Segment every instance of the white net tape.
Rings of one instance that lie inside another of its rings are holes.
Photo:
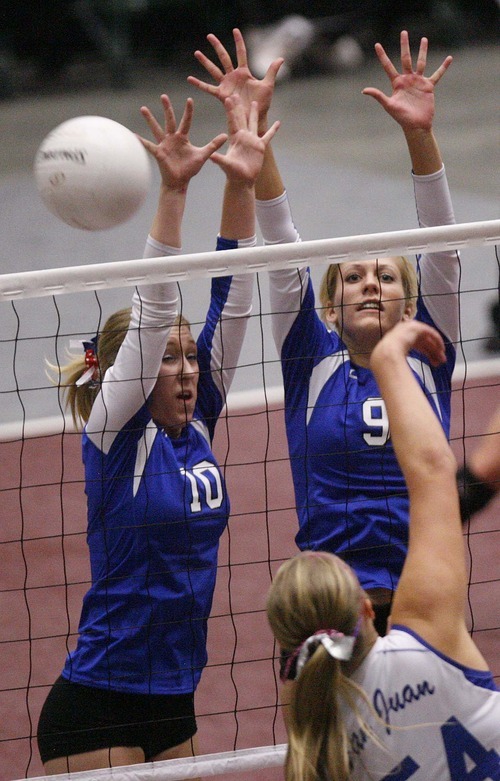
[[[266,769],[283,765],[286,752],[286,745],[271,746],[205,755],[187,759],[179,759],[90,771],[67,773],[35,778],[30,781],[184,781],[188,779],[221,777],[231,772],[246,772]]]
[[[352,259],[360,260],[402,254],[416,254],[468,247],[500,244],[500,220],[487,221],[345,237],[251,248],[216,252],[206,252],[172,257],[110,262],[75,267],[47,269],[43,271],[13,273],[0,276],[0,301],[4,301],[106,289],[121,286],[131,286],[168,280],[179,281],[225,275],[314,265],[322,262],[337,263]]]

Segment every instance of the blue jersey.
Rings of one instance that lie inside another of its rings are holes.
[[[206,661],[207,623],[215,585],[219,539],[227,523],[230,508],[224,478],[211,449],[211,439],[234,372],[251,304],[252,279],[248,276],[213,279],[210,309],[198,341],[199,381],[197,403],[193,420],[177,438],[170,438],[151,418],[146,401],[155,383],[176,306],[176,285],[168,284],[142,288],[134,295],[131,325],[114,365],[108,370],[83,435],[83,456],[88,507],[88,538],[92,583],[83,603],[77,648],[68,656],[62,675],[74,682],[97,687],[146,694],[183,694],[195,689]],[[167,254],[150,239],[151,254]]]
[[[500,693],[495,687],[491,673],[467,668],[443,655],[406,627],[396,625],[386,637],[379,638],[352,678],[365,690],[369,702],[381,721],[358,699],[362,714],[379,741],[379,746],[362,728],[352,711],[344,710],[350,740],[351,774],[352,781],[468,781],[500,781]]]
[[[328,330],[317,314],[311,281],[307,269],[270,272],[273,331],[281,359],[285,396],[285,420],[299,526],[296,542],[300,549],[323,549],[340,555],[355,569],[363,587],[395,590],[407,551],[409,508],[407,489],[392,446],[386,409],[372,372],[353,363],[338,333]],[[444,334],[448,361],[436,369],[419,353],[410,353],[409,362],[449,436],[451,384],[457,334],[458,261],[455,253],[436,253],[419,259],[420,284],[417,317],[436,327]],[[427,177],[415,177],[417,205],[420,225],[444,224],[454,221],[444,170]],[[270,205],[263,218],[264,232],[272,207],[284,209],[283,202]],[[294,237],[292,230],[288,229],[287,239]],[[280,218],[283,233],[285,220]]]

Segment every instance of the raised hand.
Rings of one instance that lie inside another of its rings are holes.
[[[235,182],[246,183],[253,186],[261,170],[264,157],[265,149],[279,128],[279,122],[275,122],[261,137],[258,132],[258,119],[259,113],[257,101],[251,102],[248,113],[245,102],[236,92],[223,101],[227,116],[229,139],[229,147],[226,155],[216,152],[212,154],[211,158],[224,172],[229,179]]]
[[[446,361],[445,347],[442,336],[435,328],[416,320],[411,320],[399,323],[387,332],[372,353],[371,362],[372,368],[378,361],[383,363],[385,355],[389,352],[406,356],[412,348],[425,355],[433,366],[438,366]]]
[[[195,57],[212,78],[215,84],[205,82],[193,76],[188,76],[188,82],[202,91],[214,96],[224,104],[226,99],[236,93],[240,96],[245,109],[249,113],[252,102],[257,103],[259,127],[261,131],[266,129],[267,114],[271,104],[277,74],[284,60],[279,58],[272,62],[266,74],[262,80],[253,76],[248,66],[246,47],[240,30],[236,28],[233,32],[236,50],[237,65],[235,67],[228,52],[218,38],[212,34],[207,35],[207,39],[212,46],[219,61],[219,65],[211,60],[198,49],[195,53]]]
[[[392,89],[392,95],[388,96],[378,89],[369,87],[363,90],[363,94],[374,97],[382,106],[401,126],[404,130],[431,129],[435,110],[434,93],[434,88],[450,65],[453,57],[448,56],[434,73],[430,77],[423,76],[427,61],[428,40],[424,36],[421,40],[415,71],[413,67],[408,32],[402,30],[400,38],[402,72],[399,73],[380,43],[375,44],[375,50],[378,58],[391,83]]]
[[[152,142],[145,138],[139,137],[146,150],[155,158],[160,172],[163,184],[170,189],[182,189],[186,188],[191,178],[196,175],[209,157],[222,146],[227,139],[227,134],[223,133],[218,135],[203,147],[197,147],[191,144],[189,137],[194,110],[194,104],[191,98],[187,99],[183,115],[178,127],[172,105],[167,95],[163,94],[160,99],[163,104],[165,128],[161,126],[152,113],[146,106],[141,107],[141,113],[145,119],[157,143]]]

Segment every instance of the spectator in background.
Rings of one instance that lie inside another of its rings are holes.
[[[261,79],[269,63],[281,56],[287,61],[278,74],[278,80],[301,71],[337,72],[359,67],[373,40],[389,43],[400,29],[408,29],[412,36],[420,38],[424,33],[436,42],[454,46],[478,40],[497,40],[500,5],[497,0],[414,0],[409,10],[394,0],[283,0],[251,0],[124,0],[24,0],[3,0],[0,4],[0,99],[11,97],[19,90],[18,66],[27,62],[36,68],[32,85],[38,91],[48,85],[52,89],[66,78],[68,68],[79,54],[84,61],[90,55],[106,64],[111,86],[123,89],[132,81],[134,56],[139,53],[142,60],[162,65],[166,61],[177,66],[190,56],[194,46],[201,46],[207,34],[212,31],[231,49],[233,27],[243,28],[248,44],[251,71]],[[96,71],[91,68],[84,73],[95,87]]]
[[[277,75],[277,80],[282,80],[301,70],[342,71],[357,69],[363,62],[365,50],[370,49],[372,40],[389,41],[393,39],[395,30],[408,29],[413,36],[420,37],[424,34],[438,43],[457,46],[477,37],[487,36],[498,21],[499,5],[498,0],[483,0],[480,9],[468,0],[414,0],[410,10],[394,0],[338,0],[329,3],[324,0],[289,0],[282,2],[275,0],[255,0],[251,4],[240,2],[234,24],[243,30],[247,44],[250,70],[258,78],[263,78],[271,62],[282,57],[286,61]]]
[[[362,0],[358,4],[348,0],[340,0],[335,4],[318,1],[309,3],[296,0],[288,3],[253,3],[238,23],[245,29],[250,69],[257,78],[263,78],[269,66],[275,59],[283,57],[285,61],[277,75],[277,80],[284,80],[303,65],[321,70],[357,68],[363,61],[363,51],[359,40],[374,11],[372,0]]]
[[[35,66],[35,82],[43,88],[58,83],[77,53],[94,53],[107,64],[113,87],[126,87],[129,82],[131,47],[130,24],[132,11],[147,7],[147,0],[124,0],[114,3],[85,0],[56,0],[18,3],[13,0],[3,0],[0,21],[1,38],[0,42],[6,61],[10,61],[9,66],[3,70],[3,83],[8,85],[12,78],[12,66],[16,61],[27,60]]]

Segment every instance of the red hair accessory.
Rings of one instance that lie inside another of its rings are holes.
[[[79,387],[88,383],[92,385],[99,385],[99,366],[97,354],[97,343],[98,337],[96,336],[89,341],[84,341],[82,342],[85,353],[84,358],[87,369],[75,383]]]

